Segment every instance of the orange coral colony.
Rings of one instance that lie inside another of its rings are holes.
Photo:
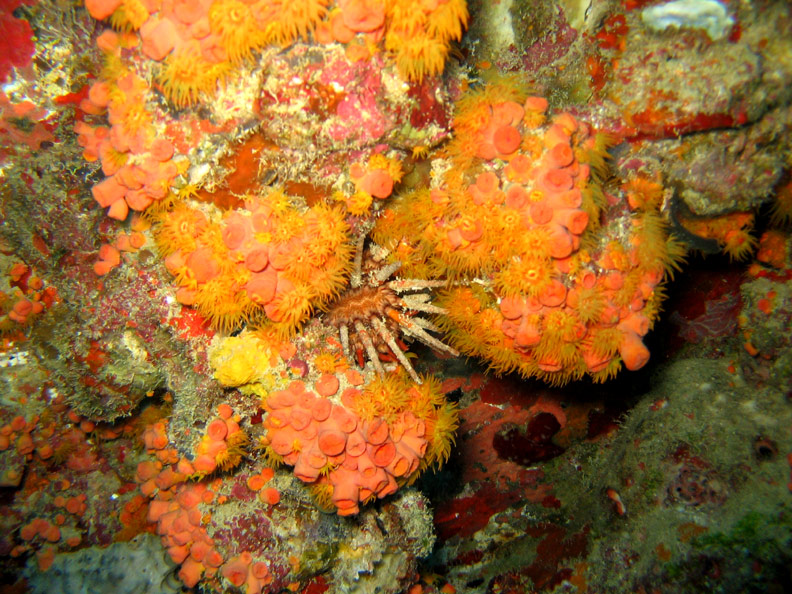
[[[412,483],[422,470],[448,457],[453,432],[457,426],[455,408],[445,403],[437,382],[425,381],[420,385],[412,383],[403,373],[374,379],[361,388],[348,385],[345,377],[329,374],[317,386],[318,395],[299,381],[292,382],[287,389],[274,392],[267,396],[265,406],[269,413],[264,422],[267,431],[263,444],[270,459],[292,465],[296,477],[314,487],[318,502],[328,507],[333,506],[339,515],[357,514],[362,503],[391,494],[402,485]]]
[[[658,211],[663,192],[659,184],[635,182],[618,216],[628,221],[626,239],[616,223],[609,224],[599,180],[603,168],[602,141],[589,126],[566,113],[549,116],[545,99],[525,96],[507,80],[493,83],[460,99],[454,122],[455,136],[445,151],[446,173],[429,188],[399,198],[393,207],[386,209],[373,233],[375,240],[388,247],[408,245],[413,258],[405,266],[407,273],[447,274],[453,278],[478,278],[477,282],[448,290],[437,303],[448,312],[437,321],[455,347],[467,354],[482,357],[497,371],[515,371],[559,385],[588,374],[597,382],[613,377],[622,365],[632,371],[645,365],[650,355],[642,340],[657,316],[662,295],[659,284],[684,252],[668,234]]]
[[[246,209],[229,212],[220,220],[211,220],[201,211],[181,203],[171,211],[160,213],[155,233],[157,244],[166,257],[166,265],[181,287],[176,295],[181,303],[195,307],[221,329],[231,330],[244,321],[259,324],[269,322],[287,334],[307,319],[312,310],[337,294],[345,282],[351,254],[347,226],[339,209],[319,204],[302,213],[292,206],[289,197],[276,190],[263,197],[247,197]]]

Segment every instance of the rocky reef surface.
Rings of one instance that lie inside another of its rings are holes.
[[[792,11],[786,1],[644,0],[416,0],[65,0],[1,0],[0,59],[0,546],[2,591],[78,592],[112,586],[114,592],[498,593],[515,592],[734,592],[790,590],[792,458],[792,116]]]

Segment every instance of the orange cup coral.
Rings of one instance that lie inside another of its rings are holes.
[[[166,265],[182,288],[181,301],[194,306],[211,320],[214,326],[228,331],[245,321],[257,326],[268,322],[284,333],[290,332],[307,319],[311,311],[335,296],[344,284],[351,260],[347,226],[339,209],[318,204],[301,213],[292,205],[289,197],[279,192],[272,192],[266,196],[248,198],[245,209],[228,213],[221,221],[211,223],[202,212],[184,205],[160,215],[154,233],[158,246],[166,257]]]
[[[358,513],[362,503],[375,498],[382,498],[396,491],[400,485],[412,482],[423,469],[447,458],[456,424],[456,414],[453,408],[445,403],[436,382],[426,381],[421,385],[413,384],[404,374],[394,374],[373,380],[361,389],[347,386],[338,398],[339,380],[335,375],[334,390],[321,389],[327,396],[319,396],[306,388],[302,382],[294,382],[285,390],[274,392],[266,399],[267,418],[263,421],[267,432],[264,442],[269,458],[294,466],[294,475],[306,483],[312,484],[319,503],[325,506],[334,506],[340,516]]]
[[[497,82],[461,98],[454,122],[455,136],[442,155],[444,178],[435,180],[435,187],[398,198],[394,207],[386,209],[373,234],[382,245],[408,245],[414,255],[404,268],[462,279],[476,277],[478,281],[447,290],[438,303],[447,313],[439,317],[439,326],[448,333],[452,345],[464,353],[481,357],[499,371],[515,370],[557,385],[587,375],[600,382],[614,375],[622,365],[632,370],[642,367],[650,356],[642,340],[659,312],[662,278],[685,253],[669,234],[659,214],[656,188],[630,185],[629,203],[606,210],[599,181],[603,168],[602,141],[588,125],[563,112],[547,120],[547,103],[540,98],[525,97],[507,81]],[[640,190],[652,195],[642,199],[635,197]]]

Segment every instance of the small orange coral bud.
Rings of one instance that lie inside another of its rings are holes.
[[[81,501],[76,497],[70,497],[66,502],[66,510],[70,513],[76,515],[83,515],[84,507]]]
[[[548,109],[548,101],[543,97],[536,96],[532,96],[525,99],[524,106],[525,110],[530,111],[536,112],[543,113]]]
[[[574,160],[574,154],[570,145],[563,143],[559,143],[552,147],[546,156],[547,165],[552,168],[561,168],[569,166]]]
[[[207,428],[207,436],[211,439],[217,441],[224,440],[228,433],[228,429],[225,421],[221,419],[216,419],[211,422]]]
[[[253,475],[247,479],[246,483],[249,489],[253,491],[257,491],[261,490],[266,482],[261,475]]]
[[[192,559],[188,558],[183,562],[178,574],[180,580],[189,588],[195,587],[204,571],[204,566],[200,563]]]
[[[123,221],[127,218],[129,210],[127,202],[123,199],[119,199],[113,202],[107,212],[108,217],[121,221]]]
[[[146,236],[142,233],[138,231],[134,231],[136,232],[131,233],[129,237],[129,241],[132,248],[139,249],[145,245],[146,241]]]
[[[17,441],[16,448],[18,453],[22,455],[26,455],[32,453],[34,449],[34,445],[31,437],[29,433],[24,433],[19,436]]]
[[[201,248],[187,256],[186,264],[192,273],[194,279],[199,283],[204,283],[216,277],[219,272],[219,267],[213,258],[212,251],[208,248]]]
[[[185,476],[189,476],[195,473],[195,469],[189,460],[185,458],[180,458],[177,463],[177,471]]]
[[[269,569],[266,563],[259,561],[253,564],[251,568],[252,575],[258,579],[265,579],[269,574]]]
[[[145,210],[153,201],[152,196],[144,189],[138,189],[136,190],[129,190],[126,194],[124,199],[128,207],[135,211],[139,212]]]
[[[537,180],[537,187],[541,190],[550,193],[559,193],[572,189],[573,185],[573,180],[569,173],[563,169],[549,169],[540,174]]]
[[[384,443],[375,449],[373,455],[373,460],[376,465],[381,467],[388,466],[394,458],[396,454],[396,449],[394,443],[389,441]]]
[[[389,174],[384,170],[380,169],[376,169],[368,172],[360,182],[360,188],[374,197],[382,199],[387,198],[391,193],[393,189],[393,180]]]
[[[321,398],[314,401],[311,407],[311,415],[315,420],[320,422],[326,420],[329,416],[332,410],[332,405],[331,401],[325,398]]]
[[[345,26],[351,30],[357,32],[370,32],[374,31],[383,25],[385,18],[385,3],[381,0],[343,0],[339,4],[343,11],[343,21]]]
[[[243,585],[247,579],[249,567],[249,563],[245,563],[241,558],[237,557],[226,562],[223,566],[221,570],[222,575],[233,585],[239,587]]]
[[[477,189],[485,195],[497,190],[499,186],[499,181],[497,176],[492,171],[485,171],[477,176],[476,182],[475,184]]]
[[[195,458],[193,464],[197,472],[204,473],[210,473],[214,471],[217,465],[213,457],[206,455],[200,455]]]
[[[364,380],[362,374],[358,371],[352,368],[345,370],[345,376],[347,380],[354,386],[358,386],[363,384]]]
[[[157,522],[165,514],[169,512],[170,502],[156,499],[150,502],[148,507],[147,518],[149,522]]]
[[[156,476],[160,469],[161,465],[152,461],[144,461],[137,464],[136,475],[136,479],[140,482],[144,482]]]
[[[334,374],[323,374],[316,383],[315,387],[317,392],[322,396],[328,397],[338,392],[339,386],[339,380]]]
[[[28,541],[32,540],[37,535],[38,531],[36,525],[32,522],[20,528],[19,536],[24,540]]]
[[[112,266],[119,265],[121,260],[119,250],[109,244],[101,244],[99,251],[99,257],[101,261],[105,261]]]
[[[103,20],[107,18],[118,8],[122,1],[123,0],[85,0],[85,6],[91,16],[98,20]]]
[[[339,11],[335,11],[331,14],[330,21],[331,30],[333,39],[340,43],[349,43],[355,36],[355,32],[345,25],[343,14]]]
[[[217,411],[219,416],[223,419],[230,419],[233,415],[233,409],[227,404],[223,403],[218,406]]]
[[[46,547],[36,553],[37,562],[38,566],[41,571],[47,571],[52,565],[54,561],[55,555],[55,550],[51,547]]]
[[[498,128],[493,135],[493,144],[498,153],[504,155],[508,155],[516,151],[520,147],[521,137],[519,131],[513,126],[509,125],[505,125]]]
[[[649,351],[643,343],[640,336],[634,332],[626,329],[619,347],[619,353],[627,369],[633,371],[640,369],[648,362],[650,355]]]
[[[197,541],[192,543],[190,547],[190,558],[198,562],[202,562],[211,549],[210,545],[203,541]]]
[[[260,491],[259,497],[261,501],[270,505],[276,505],[280,500],[280,493],[274,488],[267,488]]]
[[[49,524],[43,536],[48,542],[54,543],[59,541],[61,537],[61,533],[59,528],[55,525]]]
[[[269,263],[268,250],[262,247],[254,249],[248,253],[245,259],[245,265],[247,269],[253,272],[259,272],[265,269]],[[274,286],[273,288],[273,296],[274,294]]]
[[[24,417],[19,415],[12,419],[10,426],[12,430],[18,432],[23,431],[26,427],[27,423]]]
[[[347,439],[345,434],[337,430],[327,429],[318,434],[317,443],[321,451],[328,456],[335,456],[341,454],[345,448]]]
[[[272,479],[274,476],[274,469],[273,469],[269,467],[266,467],[261,470],[260,475],[265,483]]]

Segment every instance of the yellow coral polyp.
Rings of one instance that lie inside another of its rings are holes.
[[[333,353],[325,351],[317,355],[312,362],[317,371],[331,374],[344,370],[349,366],[345,358],[338,353]]]
[[[379,417],[383,417],[388,422],[392,421],[399,413],[403,412],[409,401],[408,389],[413,385],[405,373],[394,373],[374,378],[365,388],[362,393],[355,401],[356,411],[362,419]]]
[[[426,421],[429,444],[420,470],[436,463],[444,463],[448,461],[455,441],[454,434],[459,425],[456,405],[452,403],[444,403],[436,408],[434,416],[427,417]]]
[[[276,295],[267,312],[269,318],[276,322],[280,331],[285,335],[291,334],[297,327],[308,319],[317,303],[317,296],[315,290],[308,285],[298,284],[294,290]]]
[[[463,31],[467,24],[469,16],[467,5],[465,0],[449,0],[443,3],[438,3],[436,8],[427,16],[425,26],[429,35],[445,42],[452,40],[458,41],[461,40]]]
[[[195,305],[210,321],[213,327],[226,332],[238,327],[242,322],[250,320],[254,304],[250,300],[245,292],[234,279],[226,275],[215,278],[203,283],[196,294]]]
[[[370,211],[373,200],[373,197],[365,191],[360,190],[354,193],[353,195],[346,199],[346,208],[351,215],[358,216],[365,215]]]
[[[113,13],[110,17],[109,21],[112,27],[117,30],[126,33],[138,30],[146,21],[150,15],[147,9],[140,0],[124,0],[121,4]]]
[[[206,217],[199,211],[190,208],[185,205],[177,205],[173,211],[161,213],[157,219],[160,224],[156,228],[154,235],[159,249],[166,256],[176,252],[189,253],[196,249],[196,238],[207,224]]]
[[[587,324],[593,323],[599,321],[606,304],[600,288],[596,286],[589,288],[582,288],[578,290],[575,304],[575,308],[578,316],[582,323]]]
[[[683,244],[668,234],[667,223],[657,211],[647,211],[633,218],[633,230],[631,241],[636,252],[637,266],[640,270],[645,270],[661,263],[666,273],[672,274],[674,270],[679,268],[679,264],[684,260],[686,250]]]
[[[554,267],[551,261],[539,258],[524,257],[514,260],[494,275],[494,285],[501,296],[517,296],[523,293],[532,296],[537,296],[545,290],[554,276]]]
[[[320,244],[328,246],[328,251],[334,251],[348,241],[348,226],[344,220],[344,216],[339,208],[331,208],[325,205],[321,204],[312,208],[305,216],[306,228],[307,232],[312,239],[312,243]]]
[[[446,2],[427,5],[417,4],[411,0],[392,0],[385,6],[388,24],[385,39],[385,49],[392,53],[401,74],[409,80],[420,82],[424,77],[442,73],[449,50],[449,41],[460,40],[469,17],[465,0],[450,0]]]
[[[753,253],[758,243],[757,239],[750,233],[754,225],[754,216],[752,212],[734,212],[714,217],[706,218],[687,219],[680,217],[679,222],[692,233],[704,238],[715,239],[724,253],[728,255],[731,260],[741,260]]]
[[[227,471],[238,466],[247,455],[247,448],[249,440],[246,434],[241,430],[229,435],[226,439],[226,448],[221,450],[216,454],[215,459],[218,468],[222,471]]]
[[[307,39],[326,15],[329,0],[273,0],[257,17],[268,41],[280,44],[285,47],[291,44],[299,38]]]
[[[728,231],[725,235],[722,241],[723,251],[729,256],[732,261],[739,261],[744,260],[755,252],[758,242],[757,238],[751,234],[748,230],[742,229]]]
[[[114,108],[111,102],[111,107],[112,115],[120,120],[119,122],[124,133],[130,136],[144,132],[149,130],[153,124],[152,118],[142,101],[129,101]]]
[[[238,0],[220,0],[213,3],[209,11],[209,20],[211,32],[219,38],[221,44],[231,62],[236,63],[252,58],[254,51],[268,44],[267,34],[258,27],[250,6]]]
[[[772,203],[771,216],[772,223],[777,226],[787,226],[792,220],[792,181],[788,181],[778,189]]]
[[[377,169],[381,169],[386,171],[396,184],[401,180],[403,173],[400,162],[396,159],[391,159],[380,153],[375,153],[369,158],[368,165],[368,170]]]
[[[211,96],[215,93],[217,85],[223,81],[230,69],[229,64],[225,62],[211,63],[202,56],[199,44],[196,40],[191,40],[167,56],[156,79],[165,97],[177,108],[182,108],[196,103],[202,95]]]
[[[657,210],[660,208],[664,192],[664,188],[658,181],[649,179],[641,176],[636,176],[631,179],[621,187],[627,196],[628,202],[631,208],[635,210]]]
[[[412,82],[420,82],[424,77],[442,74],[449,49],[448,45],[444,42],[423,33],[416,34],[409,37],[399,35],[394,33],[386,36],[386,49],[392,53],[399,71],[406,79]]]

